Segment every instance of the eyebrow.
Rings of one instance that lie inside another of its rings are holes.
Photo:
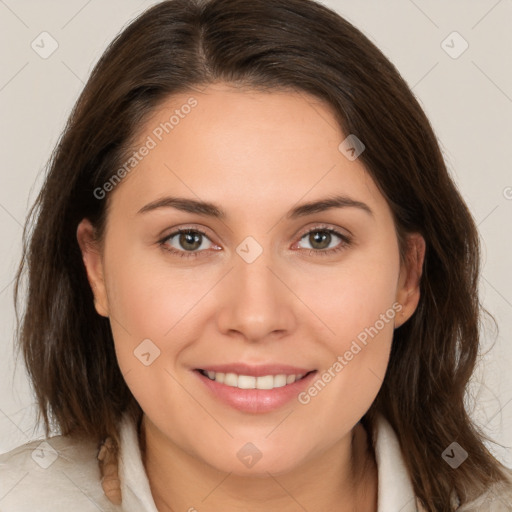
[[[226,219],[227,215],[225,211],[220,207],[210,202],[197,200],[188,198],[174,197],[169,196],[154,201],[142,207],[136,214],[140,214],[156,210],[162,208],[167,208],[171,207],[181,211],[187,212],[220,219]],[[291,220],[335,208],[356,208],[362,210],[373,217],[373,212],[369,206],[363,202],[341,195],[335,195],[335,196],[323,198],[318,200],[302,204],[293,208],[287,213],[285,218]]]

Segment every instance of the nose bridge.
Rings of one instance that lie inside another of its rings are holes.
[[[230,289],[220,307],[219,320],[221,330],[225,332],[234,330],[240,332],[248,339],[255,341],[260,340],[275,331],[285,331],[291,329],[294,323],[293,306],[293,295],[284,284],[271,250],[258,244],[259,250],[254,241],[248,240],[246,244],[242,243],[238,248],[234,267],[231,273],[231,279],[228,285]]]

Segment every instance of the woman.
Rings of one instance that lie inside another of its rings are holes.
[[[79,99],[51,162],[50,171],[32,212],[36,228],[29,234],[17,284],[28,269],[28,297],[19,338],[48,434],[53,423],[63,435],[20,447],[2,456],[3,503],[10,510],[223,510],[274,511],[507,510],[512,500],[512,474],[490,454],[464,408],[464,393],[478,356],[480,308],[478,298],[479,252],[476,225],[448,173],[427,117],[394,67],[364,35],[334,12],[311,0],[170,0],[150,8],[119,35],[100,59]]]

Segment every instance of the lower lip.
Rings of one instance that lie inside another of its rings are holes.
[[[193,371],[213,394],[216,397],[226,404],[241,411],[251,413],[264,413],[273,411],[281,407],[295,398],[310,385],[311,381],[317,373],[316,371],[310,373],[298,381],[287,385],[269,390],[251,389],[242,389],[235,387],[225,385],[210,379],[197,370]]]

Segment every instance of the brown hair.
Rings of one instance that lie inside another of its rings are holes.
[[[411,319],[395,331],[388,369],[380,393],[363,419],[371,425],[377,413],[383,413],[397,433],[416,493],[428,511],[446,511],[453,490],[464,503],[505,478],[501,465],[483,445],[484,435],[474,426],[464,406],[464,395],[478,357],[481,306],[478,298],[479,240],[474,220],[449,175],[432,128],[424,112],[395,67],[360,31],[333,11],[311,0],[168,0],[149,8],[115,38],[98,62],[74,108],[62,136],[50,160],[47,178],[28,217],[24,235],[24,252],[15,284],[15,303],[24,269],[28,267],[28,293],[22,325],[18,317],[18,339],[33,384],[48,435],[53,420],[63,435],[82,436],[99,441],[109,436],[119,443],[118,423],[124,412],[140,422],[141,409],[125,383],[116,360],[109,320],[97,314],[76,238],[77,225],[85,216],[94,223],[101,241],[109,201],[96,198],[94,191],[108,181],[126,158],[144,120],[170,95],[221,81],[253,89],[303,91],[329,103],[344,134],[355,134],[367,146],[360,158],[391,207],[402,252],[406,233],[419,232],[427,241],[419,305]],[[469,453],[469,458],[455,470],[441,460],[441,453],[455,440]]]

